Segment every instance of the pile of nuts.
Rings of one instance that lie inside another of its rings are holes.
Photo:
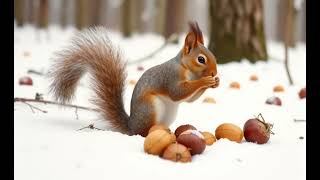
[[[177,128],[174,133],[167,127],[163,125],[159,124],[155,125],[151,127],[146,138],[144,142],[144,150],[146,153],[159,156],[164,159],[169,160],[176,162],[191,162],[192,156],[197,154],[201,154],[205,151],[206,147],[214,144],[218,139],[225,138],[240,144],[244,136],[246,141],[261,144],[267,143],[270,137],[270,134],[273,134],[271,130],[272,125],[264,121],[259,119],[259,116],[263,119],[261,114],[254,119],[250,119],[244,124],[243,130],[235,124],[229,123],[224,123],[218,126],[215,131],[215,135],[209,132],[205,132],[199,131],[193,126],[189,124],[182,125]]]

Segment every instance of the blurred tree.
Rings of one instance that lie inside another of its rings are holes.
[[[62,0],[61,4],[60,13],[60,22],[62,27],[65,28],[67,25],[67,13],[69,5],[68,0]]]
[[[132,14],[130,15],[131,19],[130,24],[131,22],[130,26],[131,26],[133,31],[136,32],[140,32],[144,30],[143,27],[144,26],[142,20],[142,15],[144,7],[144,0],[135,0],[131,7],[131,12]]]
[[[166,0],[162,0],[160,1],[155,1],[155,8],[156,6],[155,12],[156,10],[155,15],[155,26],[154,24],[155,30],[153,30],[157,33],[162,34],[163,34],[163,33],[165,29],[166,7],[167,2]]]
[[[89,9],[90,1],[88,0],[77,0],[75,10],[76,8],[75,14],[76,22],[76,26],[78,29],[82,29],[88,27],[89,23],[89,17],[90,19],[89,13]]]
[[[130,24],[132,23],[130,23],[131,7],[130,9],[131,4],[131,0],[123,0],[122,4],[121,5],[121,10],[122,22],[121,20],[122,26],[122,32],[124,37],[130,37],[132,34],[132,29]]]
[[[31,23],[35,23],[35,16],[36,18],[35,11],[35,1],[33,0],[27,0],[26,7],[27,5],[27,14],[26,16],[27,22]]]
[[[285,42],[287,37],[288,39],[288,46],[293,47],[294,47],[296,39],[296,36],[295,31],[296,33],[295,23],[297,15],[297,11],[295,9],[293,5],[293,3],[288,3],[288,1],[286,0],[282,0],[278,2],[278,10],[279,14],[278,23],[278,36],[281,41]],[[289,31],[288,32],[288,37],[285,36],[287,35],[282,32],[284,32],[283,30],[285,29],[284,26],[287,22],[287,18],[288,12],[293,20],[288,25],[291,30]]]
[[[24,23],[24,17],[23,19],[24,9],[25,1],[23,0],[14,0],[14,14],[17,25],[18,26],[22,26]]]
[[[185,11],[185,0],[168,0],[166,5],[165,24],[165,28],[163,34],[167,40],[172,34],[177,33],[177,34],[181,32],[183,23],[184,23]]]
[[[47,0],[40,0],[39,5],[38,23],[38,27],[41,28],[46,28],[48,27],[49,19],[49,1]]]
[[[217,57],[218,63],[226,63],[232,61],[238,61],[245,57],[252,62],[259,60],[267,60],[267,54],[264,30],[263,21],[263,7],[262,0],[257,0],[253,1],[249,0],[209,0],[209,5],[210,37],[209,48],[215,55]]]
[[[289,81],[290,85],[293,85],[293,81],[290,73],[289,66],[288,48],[291,42],[292,44],[293,32],[292,28],[293,20],[293,9],[293,0],[285,0],[287,7],[288,10],[286,16],[285,15],[286,20],[284,24],[282,25],[283,29],[282,31],[283,33],[284,38],[285,54],[285,62],[284,60],[285,67]]]
[[[89,18],[90,16],[90,23],[89,21],[90,26],[96,26],[100,24],[101,22],[102,17],[100,15],[103,7],[102,5],[102,1],[100,0],[91,0],[90,3],[90,13]]]

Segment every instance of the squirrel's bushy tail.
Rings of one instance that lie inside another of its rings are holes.
[[[102,114],[103,117],[110,122],[112,126],[121,132],[125,133],[129,133],[128,125],[129,117],[124,110],[123,97],[124,84],[126,79],[125,64],[122,59],[119,50],[113,46],[108,38],[106,29],[102,27],[96,27],[82,31],[71,40],[71,45],[64,50],[58,53],[49,75],[52,79],[50,90],[53,94],[56,100],[60,102],[65,103],[72,100],[75,91],[79,81],[86,72],[90,73],[92,77],[92,86],[96,94],[96,98],[92,102],[97,105]]]

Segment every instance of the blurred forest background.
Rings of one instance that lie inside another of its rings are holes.
[[[121,32],[125,37],[129,37],[135,33],[143,33],[150,32],[159,34],[167,39],[173,34],[184,33],[188,31],[188,26],[187,22],[191,20],[196,20],[205,35],[209,38],[210,42],[208,43],[209,49],[214,51],[220,62],[225,63],[234,60],[239,60],[242,58],[246,58],[252,61],[268,59],[266,48],[266,40],[272,40],[282,42],[287,46],[294,47],[297,42],[306,42],[306,0],[14,0],[14,16],[17,26],[23,26],[27,24],[31,24],[41,28],[46,28],[51,24],[56,24],[62,27],[73,26],[80,29],[96,25],[103,25],[110,29]]]

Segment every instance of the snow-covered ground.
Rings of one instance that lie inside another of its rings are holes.
[[[19,102],[14,104],[14,175],[16,180],[30,179],[34,180],[107,179],[204,179],[239,179],[254,180],[285,179],[298,180],[305,179],[306,171],[306,122],[294,122],[293,118],[300,119],[306,119],[306,99],[300,100],[297,93],[306,83],[306,47],[303,43],[289,50],[290,68],[296,86],[289,86],[285,70],[282,61],[284,53],[283,45],[275,42],[268,42],[268,50],[271,60],[267,62],[260,62],[252,64],[245,60],[238,63],[231,63],[224,65],[219,65],[218,69],[221,83],[219,88],[207,90],[198,100],[191,104],[183,103],[180,107],[176,120],[170,128],[174,131],[180,124],[192,124],[200,130],[214,132],[217,126],[226,122],[234,123],[242,128],[245,121],[261,113],[266,121],[274,124],[273,133],[268,144],[260,145],[249,143],[244,140],[240,144],[223,139],[217,141],[213,146],[207,146],[203,154],[194,156],[191,163],[184,164],[163,160],[156,156],[146,154],[143,150],[144,137],[138,136],[128,136],[116,132],[85,129],[80,131],[76,130],[92,123],[99,128],[107,128],[107,124],[96,113],[83,110],[78,110],[79,119],[76,118],[75,109],[69,108],[60,108],[53,105],[31,104],[49,112],[43,113],[36,110],[34,114],[27,105]],[[15,28],[14,37],[14,97],[34,98],[36,92],[43,93],[46,100],[53,100],[48,91],[48,79],[42,76],[26,73],[30,69],[46,72],[50,65],[50,58],[53,52],[62,48],[68,41],[75,30],[71,28],[64,30],[54,26],[49,29],[48,34],[43,31],[36,31],[33,27],[27,26],[23,28]],[[128,39],[123,39],[118,32],[109,32],[110,39],[121,48],[126,59],[133,60],[146,55],[164,43],[162,37],[151,34],[136,35]],[[150,60],[138,65],[142,65],[145,69],[161,63],[176,55],[182,46],[182,41],[177,45],[169,45]],[[89,77],[84,77],[78,89],[73,104],[91,107],[89,99],[93,92],[89,88]],[[129,112],[131,95],[134,87],[129,84],[129,80],[137,80],[144,73],[137,70],[137,65],[128,66],[128,85],[125,92],[125,109]],[[283,106],[266,105],[264,100],[274,95],[281,98]],[[20,77],[27,75],[32,77],[34,86],[20,86],[18,82]],[[273,93],[273,87],[278,84],[284,86],[286,92],[280,93]],[[238,81],[241,85],[241,90],[235,90],[228,87],[232,81]],[[216,104],[210,104],[202,102],[205,97],[211,97],[216,100]],[[255,73],[260,79],[256,82],[251,82],[248,77]],[[298,139],[301,135],[305,139]],[[24,55],[29,52],[29,56]]]

